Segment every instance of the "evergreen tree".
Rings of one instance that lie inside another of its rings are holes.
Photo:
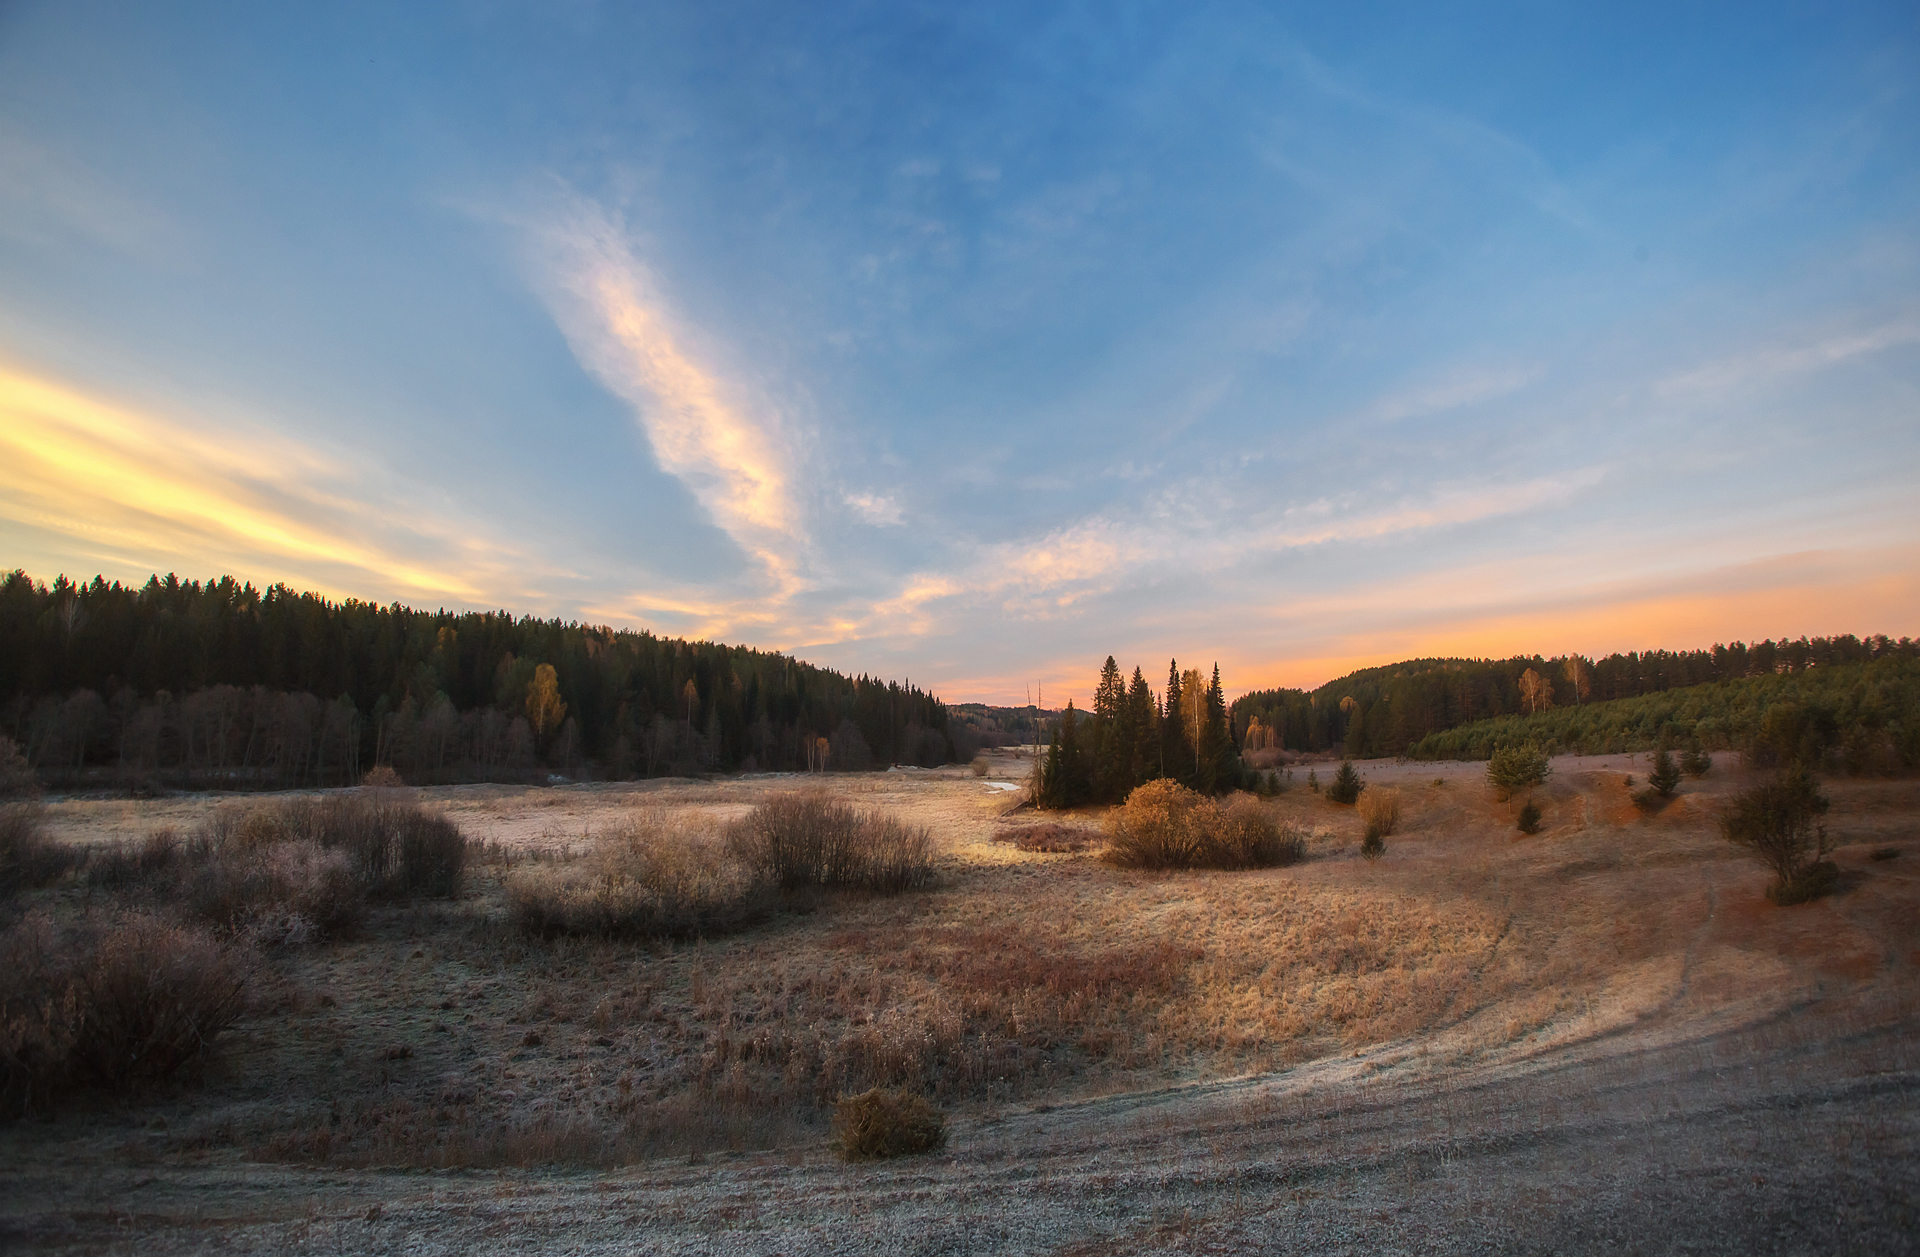
[[[1680,781],[1680,772],[1663,739],[1657,751],[1652,769],[1648,777],[1649,785],[1663,797],[1670,797]]]
[[[1129,764],[1132,748],[1132,733],[1129,727],[1126,686],[1114,659],[1110,654],[1105,661],[1095,693],[1091,736],[1094,764],[1092,797],[1100,802],[1119,802],[1131,786]]]
[[[1133,739],[1129,764],[1128,790],[1159,776],[1159,714],[1156,699],[1137,666],[1130,684],[1127,703]]]
[[[1036,806],[1045,809],[1069,808],[1087,802],[1092,792],[1091,762],[1084,746],[1078,713],[1069,699],[1049,748],[1034,801]]]
[[[1160,762],[1157,776],[1177,780],[1182,778],[1183,741],[1180,722],[1181,700],[1181,679],[1177,661],[1170,662],[1168,687],[1165,693],[1160,724],[1159,754]]]
[[[1207,724],[1209,773],[1212,779],[1213,792],[1218,793],[1238,788],[1243,784],[1240,759],[1231,731],[1218,668],[1216,662],[1207,694]]]
[[[1364,788],[1364,783],[1359,777],[1350,760],[1344,760],[1334,780],[1326,789],[1326,797],[1333,802],[1345,804],[1354,804]]]

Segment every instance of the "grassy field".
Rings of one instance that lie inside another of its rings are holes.
[[[1237,872],[1132,873],[1099,860],[1099,814],[1037,817],[992,783],[1024,775],[1025,762],[997,760],[986,778],[955,770],[528,789],[466,786],[410,793],[479,843],[459,898],[376,903],[346,938],[250,949],[247,1004],[203,1079],[130,1097],[66,1096],[53,1114],[0,1127],[0,1238],[44,1248],[190,1250],[225,1236],[247,1248],[460,1249],[497,1242],[646,1251],[1228,1251],[1369,1244],[1391,1250],[1599,1247],[1902,1251],[1920,1224],[1920,841],[1920,784],[1908,779],[1826,782],[1842,880],[1836,894],[1790,909],[1766,903],[1766,873],[1717,837],[1716,810],[1741,777],[1725,762],[1650,817],[1633,806],[1624,777],[1647,766],[1623,756],[1556,759],[1539,834],[1523,837],[1474,764],[1362,764],[1371,786],[1400,791],[1400,818],[1380,860],[1361,859],[1362,818],[1295,783],[1263,807],[1308,832],[1305,862]],[[514,879],[592,861],[636,816],[669,817],[679,833],[715,833],[769,795],[808,783],[932,831],[937,881],[888,897],[826,890],[786,896],[752,925],[717,937],[637,942],[529,935],[509,913]],[[842,1166],[824,1148],[831,1101],[879,1083],[921,1090],[951,1114],[946,1150],[878,1167]],[[44,820],[59,842],[82,848],[195,827],[236,802],[194,796],[145,801],[51,800]],[[48,920],[105,919],[116,896],[72,876],[15,904]],[[1047,822],[1089,832],[1085,851],[1023,851],[1018,837]]]

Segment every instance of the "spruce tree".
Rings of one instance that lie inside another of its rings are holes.
[[[1180,781],[1183,744],[1180,719],[1181,683],[1177,660],[1171,660],[1168,687],[1164,696],[1160,726],[1160,759],[1159,776]]]
[[[1328,799],[1337,803],[1352,804],[1356,802],[1364,786],[1350,760],[1344,760],[1333,782],[1327,787],[1326,794]]]
[[[1214,666],[1207,698],[1211,770],[1215,793],[1244,786],[1243,775],[1239,756],[1231,731],[1217,661]]]
[[[1128,708],[1133,739],[1130,752],[1127,791],[1160,775],[1158,769],[1160,731],[1158,727],[1159,715],[1156,700],[1140,669],[1136,666],[1128,692]]]
[[[1128,727],[1125,684],[1113,656],[1109,655],[1105,661],[1095,693],[1091,737],[1094,765],[1092,797],[1099,802],[1119,802],[1129,786],[1127,763],[1131,753],[1131,732]]]

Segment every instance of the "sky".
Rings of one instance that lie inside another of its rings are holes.
[[[425,607],[500,609],[751,645],[930,687],[950,701],[1085,700],[1107,655],[1159,682],[1169,661],[1220,668],[1227,690],[1306,684],[1402,657],[1688,648],[1801,634],[1920,634],[1920,13],[1911,3],[1810,5],[674,4],[145,5],[0,1],[0,568],[135,581],[169,570]]]

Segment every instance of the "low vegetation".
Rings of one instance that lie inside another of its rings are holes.
[[[1400,821],[1402,800],[1400,790],[1392,788],[1375,788],[1367,791],[1358,802],[1357,809],[1366,827],[1366,835],[1372,837],[1383,838],[1394,835]]]
[[[1296,829],[1276,823],[1256,799],[1240,794],[1224,805],[1171,781],[1160,780],[1137,787],[1122,805],[1109,813],[1107,859],[1120,867],[1146,869],[1216,868],[1235,869],[1276,866],[1297,862],[1304,855],[1304,836]]]
[[[0,1103],[8,1116],[30,1116],[69,1090],[92,1088],[119,1097],[199,1071],[213,1055],[219,1037],[241,1014],[249,967],[237,951],[214,937],[151,914],[133,914],[102,930],[87,924],[61,930],[43,916],[30,916],[0,939]]]
[[[766,917],[776,905],[775,885],[768,871],[745,860],[734,845],[703,829],[662,812],[650,811],[635,817],[619,830],[598,836],[595,851],[583,859],[565,862],[532,862],[508,873],[506,887],[512,917],[521,929],[538,936],[572,935],[608,939],[716,936],[738,930]]]
[[[1788,905],[1810,900],[1829,889],[1838,878],[1838,868],[1825,858],[1833,846],[1822,819],[1831,804],[1819,791],[1811,773],[1803,767],[1795,767],[1738,794],[1721,820],[1721,834],[1729,841],[1750,851],[1775,874],[1776,881],[1766,892],[1775,904]]]
[[[883,1159],[932,1151],[945,1143],[945,1116],[919,1094],[893,1088],[876,1088],[842,1099],[835,1107],[832,1120],[832,1149],[847,1161]]]
[[[866,811],[821,792],[796,792],[774,796],[728,827],[724,841],[733,858],[783,890],[840,889],[895,893],[927,886],[933,879],[933,841],[927,828],[909,824],[890,814]]]

